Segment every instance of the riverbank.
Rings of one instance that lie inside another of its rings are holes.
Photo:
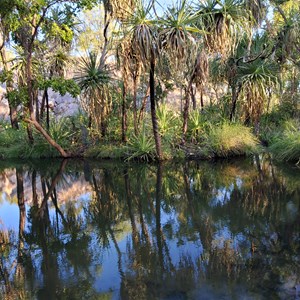
[[[205,114],[198,113],[198,122],[192,115],[189,125],[189,129],[185,137],[185,143],[182,142],[181,123],[179,118],[175,119],[173,114],[164,120],[160,116],[159,121],[163,156],[163,160],[180,159],[198,159],[205,160],[257,154],[269,150],[277,160],[299,162],[300,158],[300,125],[298,119],[291,119],[273,122],[269,120],[260,123],[259,134],[254,134],[254,129],[237,122],[230,123],[221,119],[213,122],[208,120]],[[105,159],[156,161],[156,150],[152,130],[152,124],[147,115],[138,133],[135,134],[132,124],[127,128],[126,142],[121,142],[121,132],[117,130],[119,122],[111,120],[104,137],[87,126],[85,117],[79,115],[51,121],[48,131],[49,135],[67,152],[69,157],[79,157]],[[0,159],[19,158],[23,159],[60,157],[59,153],[37,132],[32,129],[34,144],[29,144],[27,128],[25,123],[20,123],[19,131],[12,129],[9,124],[2,122],[0,126]]]

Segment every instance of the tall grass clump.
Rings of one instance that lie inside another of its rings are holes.
[[[178,115],[171,109],[165,104],[162,104],[158,107],[157,112],[157,116],[159,128],[160,136],[161,134],[163,143],[169,143],[170,145],[174,145],[180,138],[181,121],[179,115]]]
[[[0,131],[0,158],[2,159],[13,158],[23,158],[25,155],[29,150],[29,145],[27,141],[27,136],[25,128],[21,126],[19,130],[12,129],[9,124],[9,126],[1,126]]]
[[[276,137],[273,142],[269,149],[273,154],[276,159],[284,161],[296,161],[298,165],[300,162],[300,121],[290,121],[285,123],[285,129],[282,134]]]
[[[240,124],[235,124],[225,123],[215,127],[211,127],[210,131],[206,137],[206,145],[213,152],[215,157],[227,157],[239,155],[245,155],[257,152],[258,144],[258,140],[251,131],[251,129],[245,126]]]
[[[289,120],[295,119],[297,114],[297,110],[291,102],[286,101],[281,104],[276,106],[269,112],[262,115],[260,122],[260,130],[259,135],[262,142],[267,145],[272,145],[274,141],[278,138],[278,136],[282,135],[285,129],[286,125]]]

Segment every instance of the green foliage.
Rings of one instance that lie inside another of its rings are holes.
[[[194,110],[190,112],[188,123],[188,136],[192,141],[197,142],[201,141],[205,135],[209,133],[209,132],[212,127],[222,123],[224,120],[222,113],[219,106],[215,105],[211,105],[206,107],[203,111],[198,110]]]
[[[71,43],[73,38],[73,32],[67,25],[63,24],[61,25],[55,22],[53,22],[50,27],[48,35],[51,37],[58,37],[62,40],[67,43]]]
[[[109,117],[108,121],[108,125],[105,137],[105,140],[113,141],[120,140],[121,138],[122,130],[120,124],[121,122],[119,116],[115,114],[111,114]],[[130,122],[132,118],[131,119],[131,114],[128,114],[128,119],[129,126],[133,127],[131,125],[132,122]],[[129,130],[133,129],[134,128],[129,128]]]
[[[254,83],[258,85],[262,85],[263,87],[272,86],[278,81],[277,75],[279,70],[277,64],[271,63],[263,63],[259,60],[256,60],[256,61],[240,66],[238,70],[238,75],[239,79],[243,84]]]
[[[274,140],[270,147],[270,151],[274,154],[275,159],[286,161],[298,161],[298,165],[300,162],[300,125],[299,121],[291,121],[285,123],[285,129],[282,134],[278,135]]]
[[[3,83],[10,81],[14,80],[13,79],[13,73],[14,72],[10,71],[1,70],[0,75],[0,82]]]
[[[298,112],[293,103],[289,101],[284,101],[283,103],[274,107],[271,112],[267,113],[262,116],[261,121],[260,128],[261,126],[260,134],[260,138],[264,143],[268,144],[272,144],[276,138],[281,135],[286,128],[286,122],[295,118]]]
[[[150,135],[149,134],[149,130],[147,130],[145,125],[143,125],[141,132],[137,135],[133,134],[129,141],[128,142],[128,158],[126,159],[130,160],[135,159],[145,161],[150,161],[155,160],[156,155],[155,144],[152,136]]]
[[[64,149],[68,152],[72,153],[76,155],[79,149],[75,149],[79,147],[75,142],[79,140],[80,131],[73,125],[69,118],[63,118],[58,120],[53,120],[50,122],[49,135]],[[34,144],[31,146],[29,151],[25,156],[37,158],[46,157],[59,157],[59,154],[56,149],[51,146],[40,133],[34,131]]]
[[[116,144],[109,143],[109,144],[99,144],[89,147],[85,153],[84,154],[85,157],[95,158],[102,159],[118,159],[125,158],[126,156],[127,150],[127,146]]]
[[[99,59],[96,53],[90,52],[87,57],[81,57],[80,62],[80,70],[76,75],[75,79],[78,84],[80,88],[86,95],[91,97],[95,94],[97,90],[101,89],[110,82],[111,79],[109,73],[105,68],[102,63]]]
[[[77,97],[80,93],[80,89],[77,83],[73,80],[69,79],[65,79],[62,77],[58,77],[46,80],[45,80],[39,83],[39,87],[40,89],[51,88],[53,89],[53,91],[57,92],[62,96],[63,96],[67,93],[68,93],[73,97]]]
[[[189,117],[188,124],[188,134],[191,139],[195,141],[199,141],[203,135],[210,127],[211,123],[209,122],[207,122],[206,118],[203,112],[196,110],[191,112]]]
[[[158,108],[156,113],[157,115],[158,123],[159,127],[159,131],[162,137],[164,142],[166,142],[170,144],[175,144],[173,143],[180,139],[180,134],[181,124],[179,116],[173,111],[165,104],[161,104]]]
[[[16,106],[22,103],[24,105],[26,105],[28,102],[28,91],[26,87],[20,87],[8,92],[7,91],[7,96],[9,103]]]
[[[212,150],[216,157],[228,157],[236,155],[244,155],[248,154],[253,153],[257,151],[258,141],[251,131],[251,129],[243,125],[239,124],[233,124],[225,123],[221,125],[216,127],[212,127],[208,135],[206,136],[204,145]]]
[[[0,158],[2,159],[13,158],[23,158],[28,151],[29,151],[29,147],[26,136],[26,132],[25,127],[21,126],[20,130],[11,129],[10,124],[4,123],[3,122],[0,126]]]
[[[27,124],[20,124],[20,130],[11,129],[9,124],[3,124],[0,128],[0,158],[4,159],[11,158],[35,158],[58,157],[59,153],[46,141],[44,137],[33,129],[34,144],[30,145],[28,141],[26,128]],[[65,119],[55,120],[51,121],[49,132],[50,136],[67,151],[75,155],[80,154],[82,146],[80,136],[80,130],[70,119],[66,118]]]

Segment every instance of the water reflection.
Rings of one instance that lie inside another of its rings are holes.
[[[18,163],[0,165],[0,255],[0,299],[222,299],[296,299],[300,281],[300,171],[287,166],[274,166],[268,157],[228,162],[223,161],[212,163],[192,162],[157,165],[131,165],[75,161],[47,161],[25,165]]]

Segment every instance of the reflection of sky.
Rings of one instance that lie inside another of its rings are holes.
[[[168,245],[173,264],[178,265],[182,256],[189,256],[194,259],[195,259],[201,255],[203,251],[203,247],[200,238],[195,241],[190,241],[186,238],[181,238],[180,242],[176,239],[168,240]],[[177,232],[179,228],[178,217],[177,213],[174,211],[168,214],[161,210],[161,224],[163,228],[165,224],[172,224],[173,230],[175,232]]]
[[[17,230],[19,225],[19,208],[17,204],[15,203],[9,203],[9,202],[6,198],[6,197],[5,193],[2,193],[2,202],[0,205],[0,219],[3,224],[0,223],[0,228],[3,227],[7,229],[10,229]]]
[[[112,299],[119,299],[119,290],[121,282],[121,278],[118,267],[118,255],[116,250],[113,246],[111,239],[110,241],[110,248],[104,252],[103,256],[103,260],[101,268],[101,272],[94,282],[94,286],[98,292],[112,292]],[[128,234],[120,241],[118,241],[118,245],[122,254],[127,252],[126,246],[127,248],[127,240],[130,239],[130,234]],[[121,267],[124,268],[124,263],[121,263]]]
[[[215,191],[215,197],[211,199],[210,204],[211,207],[222,206],[228,203],[229,200],[230,202],[232,191],[233,193],[234,188],[236,188],[240,190],[242,188],[243,182],[241,178],[237,177],[235,181],[235,183],[233,183],[228,187],[224,187],[220,188]]]
[[[112,241],[110,239],[110,247],[103,252],[103,260],[101,268],[101,272],[98,277],[95,278],[94,287],[100,292],[112,292],[112,299],[120,299],[119,291],[121,280],[118,265],[118,255]],[[194,261],[202,254],[203,250],[202,244],[200,240],[190,241],[186,238],[183,239],[179,245],[177,238],[171,239],[172,240],[167,239],[168,248],[172,263],[176,267],[178,267],[182,257],[190,257]],[[133,271],[127,269],[128,267],[126,263],[128,248],[127,250],[128,242],[132,245],[132,236],[130,231],[118,241],[118,246],[122,254],[122,271],[128,272]],[[179,223],[177,221],[178,217],[175,212],[166,213],[161,209],[161,225],[163,228],[165,224],[172,222],[172,226],[174,226],[174,231],[178,230]],[[152,234],[152,240],[156,240],[155,233],[154,236]],[[155,226],[155,222],[151,225]]]

